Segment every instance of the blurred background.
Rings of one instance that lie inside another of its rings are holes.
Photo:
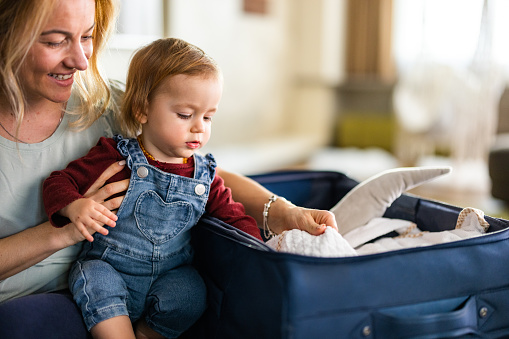
[[[506,203],[509,199],[509,181],[504,174],[509,165],[509,101],[507,87],[509,59],[509,1],[499,0],[144,0],[122,0],[117,32],[102,59],[106,77],[124,81],[130,57],[136,49],[160,37],[179,37],[201,47],[219,63],[224,73],[225,85],[219,113],[214,117],[212,138],[205,151],[213,152],[222,168],[247,175],[292,168],[341,171],[359,181],[386,169],[403,166],[449,165],[453,167],[453,173],[415,189],[413,193],[465,207],[470,206],[483,209],[487,214],[506,217]]]

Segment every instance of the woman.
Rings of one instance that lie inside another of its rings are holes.
[[[45,292],[66,290],[68,267],[75,259],[83,237],[74,227],[53,228],[42,210],[41,193],[42,181],[53,170],[65,167],[68,162],[83,155],[102,136],[110,136],[118,131],[115,119],[117,90],[104,81],[98,71],[98,54],[104,46],[113,28],[116,11],[115,0],[0,0],[0,230],[0,302],[15,299],[0,305],[0,337],[13,338],[87,336],[75,305],[66,293],[39,294]],[[324,224],[335,226],[334,217],[329,212],[300,208],[280,199],[271,203],[268,227],[277,233],[296,227],[317,235],[326,230]],[[227,186],[232,188],[234,199],[244,204],[247,213],[255,217],[260,225],[263,221],[262,210],[273,194],[247,178],[219,170]],[[123,197],[108,198],[124,191],[129,183],[124,181],[102,186],[105,181],[123,168],[123,164],[112,164],[89,190],[87,195],[112,210],[118,209]],[[62,321],[62,313],[66,316],[67,323]]]

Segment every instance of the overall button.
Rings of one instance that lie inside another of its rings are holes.
[[[205,186],[203,184],[199,184],[195,186],[195,193],[200,196],[204,194],[206,190]]]
[[[137,174],[140,178],[144,178],[148,176],[149,173],[147,168],[145,167],[139,167],[137,170]]]

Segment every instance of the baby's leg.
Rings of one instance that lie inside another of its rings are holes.
[[[137,322],[136,321],[135,331],[136,339],[165,339],[165,337],[160,334],[149,327],[145,320],[143,319],[142,319]]]
[[[127,303],[128,294],[126,285],[120,274],[109,264],[101,260],[88,260],[84,261],[77,261],[72,267],[69,279],[69,286],[76,302],[80,308],[86,325],[94,338],[135,338],[131,322],[129,318]]]
[[[206,287],[202,279],[195,269],[191,266],[187,265],[169,271],[157,278],[152,287],[147,298],[146,308],[147,312],[145,319],[147,325],[152,329],[168,338],[177,338],[185,331],[191,327],[200,317],[206,308]]]
[[[129,316],[117,316],[105,320],[92,327],[90,331],[94,339],[136,339]]]

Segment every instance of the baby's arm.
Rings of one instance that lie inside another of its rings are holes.
[[[71,221],[78,229],[88,241],[92,242],[93,238],[88,229],[89,228],[104,235],[108,235],[108,231],[103,225],[115,227],[117,218],[117,216],[103,205],[89,198],[81,198],[74,201],[59,211],[59,214],[70,219]]]
[[[206,211],[212,216],[217,218],[261,240],[260,230],[257,226],[256,220],[250,216],[246,215],[243,205],[233,200],[231,194],[230,189],[224,186],[224,180],[218,175],[216,175],[211,185],[209,197],[206,207]]]

